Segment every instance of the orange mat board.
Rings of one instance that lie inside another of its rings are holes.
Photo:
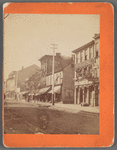
[[[60,134],[60,135],[56,134],[52,135],[52,134],[43,135],[21,134],[4,134],[4,102],[3,105],[3,142],[6,147],[109,147],[113,145],[114,141],[114,20],[113,7],[110,3],[96,2],[92,3],[92,2],[88,3],[88,2],[84,3],[80,2],[82,3],[10,3],[5,9],[4,7],[3,15],[6,14],[62,14],[99,14],[100,16],[100,80],[99,109],[99,121],[100,125],[99,126],[99,135],[69,135],[71,134],[64,135]],[[3,33],[4,31],[4,19],[3,21]],[[3,77],[4,75],[4,70],[3,71]],[[4,95],[4,90],[3,92],[3,97]],[[3,68],[4,69],[4,65]]]

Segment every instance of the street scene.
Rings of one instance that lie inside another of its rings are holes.
[[[8,100],[6,101],[5,102],[5,113],[4,117],[5,129],[5,133],[10,134],[99,134],[99,112],[97,107],[97,109],[89,108],[88,111],[87,111],[81,107],[75,107],[72,103],[70,108],[67,104],[57,104],[54,106],[50,105],[52,104],[45,103],[39,102],[41,103],[26,102],[22,100],[18,101]]]
[[[99,71],[100,49],[100,15],[72,15],[30,14],[7,14],[4,20],[4,94],[3,98],[4,104],[4,133],[7,134],[99,134]]]

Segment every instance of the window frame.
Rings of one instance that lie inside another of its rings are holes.
[[[89,49],[89,59],[92,59],[93,57],[93,46],[90,46]]]
[[[88,60],[88,49],[85,49],[85,61]]]
[[[84,50],[80,51],[80,62],[83,62],[83,51]],[[81,56],[82,56],[82,57],[81,58]]]

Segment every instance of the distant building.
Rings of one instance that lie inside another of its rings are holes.
[[[28,90],[33,91],[31,90],[35,91],[37,88],[38,90],[38,88],[40,85],[40,81],[42,77],[42,73],[40,69],[39,71],[34,74],[30,77],[25,80],[26,90]]]
[[[55,101],[60,102],[58,101],[62,101],[64,103],[73,103],[74,95],[73,96],[74,86],[74,80],[73,82],[74,74],[74,62],[72,57],[69,57],[63,56],[59,53],[56,53],[55,59],[54,70],[54,85]],[[42,98],[46,100],[44,101],[49,101],[51,100],[52,92],[52,70],[53,56],[51,55],[46,55],[39,59],[41,63],[41,68],[43,71],[46,78],[46,86],[41,90],[43,94],[40,93],[40,95],[43,95]],[[44,92],[45,94],[46,92],[45,97],[44,96]]]
[[[6,81],[4,81],[4,95],[6,92]]]
[[[26,90],[25,81],[26,79],[30,77],[34,74],[40,70],[40,68],[36,65],[31,65],[31,66],[24,68],[22,66],[22,69],[18,71],[12,71],[9,75],[7,80],[6,81],[6,96],[9,97],[15,97],[15,93],[18,92],[18,93],[22,92]]]
[[[95,39],[72,52],[75,53],[75,66],[74,89],[74,103],[76,104],[80,104],[85,103],[88,105],[95,106],[99,106],[99,66],[100,48],[100,34],[95,34],[95,35],[93,38]]]

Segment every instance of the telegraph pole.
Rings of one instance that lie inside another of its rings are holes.
[[[57,47],[57,44],[50,44],[54,47],[52,47],[53,51],[53,59],[52,72],[52,105],[54,105],[54,61],[55,49],[57,49],[56,45]]]

